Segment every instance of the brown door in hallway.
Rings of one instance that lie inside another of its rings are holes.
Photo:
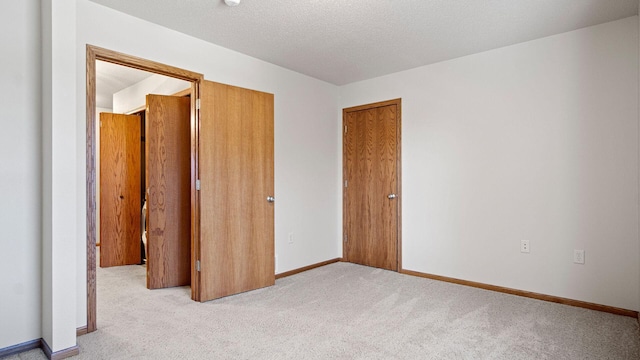
[[[273,285],[275,280],[274,243],[274,120],[274,96],[270,94],[207,81],[203,81],[200,86],[201,107],[200,112],[200,136],[199,171],[201,184],[200,197],[200,242],[199,254],[201,263],[198,275],[199,302]]]
[[[141,262],[140,230],[141,202],[140,186],[141,168],[140,140],[141,136],[141,120],[139,116],[105,113],[100,113],[100,120],[100,231],[100,266],[105,267],[137,264]]]
[[[344,109],[343,114],[344,127],[343,132],[343,218],[344,224],[343,255],[348,262],[397,271],[400,267],[400,254],[399,237],[400,213],[400,99],[390,101]]]
[[[147,198],[147,287],[150,289],[189,285],[191,280],[191,151],[191,131],[190,127],[191,101],[189,97],[146,95],[146,119],[145,138]]]

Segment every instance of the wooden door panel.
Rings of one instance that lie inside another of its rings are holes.
[[[139,116],[105,113],[100,113],[101,124],[100,133],[100,233],[100,266],[105,267],[137,264],[141,262],[141,249],[140,245],[141,233],[140,225],[141,205],[140,183],[141,173],[140,146],[140,120]]]
[[[147,287],[150,289],[189,285],[191,278],[191,175],[190,121],[191,103],[188,97],[163,96],[159,95],[147,95],[145,143],[146,147],[147,215]]]
[[[397,170],[398,147],[397,138],[397,104],[391,104],[354,111],[346,111],[344,119],[346,128],[344,139],[344,176],[346,181],[344,210],[345,214],[345,256],[350,262],[397,271],[398,255],[398,199],[388,199],[389,194],[398,195]]]
[[[204,81],[201,85],[200,136],[199,168],[201,184],[200,199],[200,222],[201,226],[200,249],[201,270],[199,288],[201,302],[275,284],[274,243],[274,204],[267,202],[267,196],[274,195],[273,126],[273,95],[227,85]]]

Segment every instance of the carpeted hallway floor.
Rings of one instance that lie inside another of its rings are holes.
[[[278,280],[272,287],[201,304],[189,300],[190,289],[185,287],[150,291],[145,288],[145,267],[133,266],[98,269],[98,331],[78,338],[81,359],[640,359],[640,332],[636,319],[435,281],[347,263],[337,263]],[[7,359],[45,359],[41,350],[33,350]]]

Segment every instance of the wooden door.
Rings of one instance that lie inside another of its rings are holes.
[[[399,189],[399,155],[400,99],[386,102],[345,109],[343,110],[344,126],[343,158],[344,162],[343,176],[344,180],[344,256],[347,261],[364,265],[397,271],[399,267]]]
[[[274,203],[268,201],[268,197],[274,195],[274,163],[273,124],[274,118],[273,95],[261,92],[205,81],[201,85],[199,173],[201,182],[200,199],[200,246],[199,301],[205,301],[275,284],[274,241]]]
[[[191,278],[191,217],[190,138],[190,99],[186,97],[147,95],[146,102],[146,127],[145,131],[147,199],[147,287],[150,289],[189,285]]]
[[[140,152],[140,120],[139,116],[104,113],[100,113],[100,120],[100,217],[100,266],[105,267],[137,264],[141,263],[141,231],[140,227],[141,205],[140,182],[141,175]]]

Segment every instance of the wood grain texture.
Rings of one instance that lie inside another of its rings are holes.
[[[125,54],[91,45],[88,45],[94,54],[96,59],[116,64],[138,69],[163,75],[188,81],[198,81],[203,79],[203,75],[198,73],[179,68],[156,62]]]
[[[317,263],[303,267],[291,270],[286,272],[280,273],[275,275],[275,279],[279,279],[290,276],[294,275],[307,271],[324,266],[334,263],[342,261],[342,258],[335,258],[333,259]]]
[[[205,81],[201,83],[200,138],[200,176],[202,187],[200,193],[201,219],[201,238],[200,245],[201,267],[199,288],[201,302],[275,284],[274,243],[274,204],[267,202],[267,196],[274,195],[273,95],[211,82]]]
[[[343,175],[345,183],[344,192],[344,253],[347,261],[390,270],[397,270],[399,262],[399,209],[400,205],[399,158],[399,100],[369,105],[344,110],[343,115],[345,128],[343,146],[343,156],[344,164]],[[388,199],[389,194],[397,194],[395,199]]]
[[[200,82],[193,82],[191,85],[191,94],[190,98],[191,104],[191,120],[190,125],[191,147],[191,218],[191,299],[195,301],[199,301],[200,291],[199,292],[200,276],[200,272],[195,268],[196,261],[200,259],[200,203],[199,191],[196,191],[196,181],[199,177],[199,112],[196,108],[196,102],[199,97]]]
[[[100,154],[101,158],[100,197],[101,246],[100,257],[100,267],[106,267],[139,264],[141,262],[140,245],[141,230],[140,225],[140,208],[141,198],[140,189],[141,167],[140,140],[141,136],[140,127],[140,117],[131,115],[100,113],[101,133]]]
[[[401,139],[402,125],[402,112],[401,99],[392,100],[396,106],[396,166],[397,202],[397,220],[396,224],[397,228],[397,265],[396,269],[398,270],[402,269],[402,204],[403,200],[402,191],[402,143]]]
[[[487,284],[448,277],[401,269],[399,273],[441,281],[488,290],[525,297],[577,307],[578,307],[625,316],[638,318],[639,314],[637,311],[593,303],[538,293]]]
[[[204,78],[202,74],[174,67],[87,44],[86,50],[86,198],[87,212],[86,216],[87,228],[86,246],[87,310],[87,331],[92,332],[97,329],[96,310],[96,228],[97,219],[96,214],[96,157],[97,153],[96,144],[96,79],[95,64],[96,60],[101,60],[124,66],[132,67],[142,70],[162,74],[166,76],[177,78],[192,82],[193,94],[199,94],[199,84]],[[197,135],[198,113],[195,109],[195,97],[192,97],[191,112],[192,148],[192,174],[197,174]],[[192,176],[192,203],[193,215],[192,224],[199,224],[197,200],[199,196],[195,190],[195,176]],[[199,244],[199,228],[192,228],[193,244]],[[192,298],[197,297],[192,285]],[[193,246],[192,251],[197,251],[198,247]],[[193,258],[197,258],[198,254],[193,254]]]
[[[190,118],[190,98],[147,94],[146,128],[145,135],[146,154],[147,204],[147,239],[147,288],[152,289],[189,285],[191,277],[191,209]]]
[[[92,332],[97,329],[96,296],[96,240],[97,236],[96,195],[96,136],[96,74],[95,70],[96,64],[96,57],[93,48],[87,44],[86,49],[86,165],[86,204],[87,208],[86,221],[86,274],[87,328],[87,332]]]

